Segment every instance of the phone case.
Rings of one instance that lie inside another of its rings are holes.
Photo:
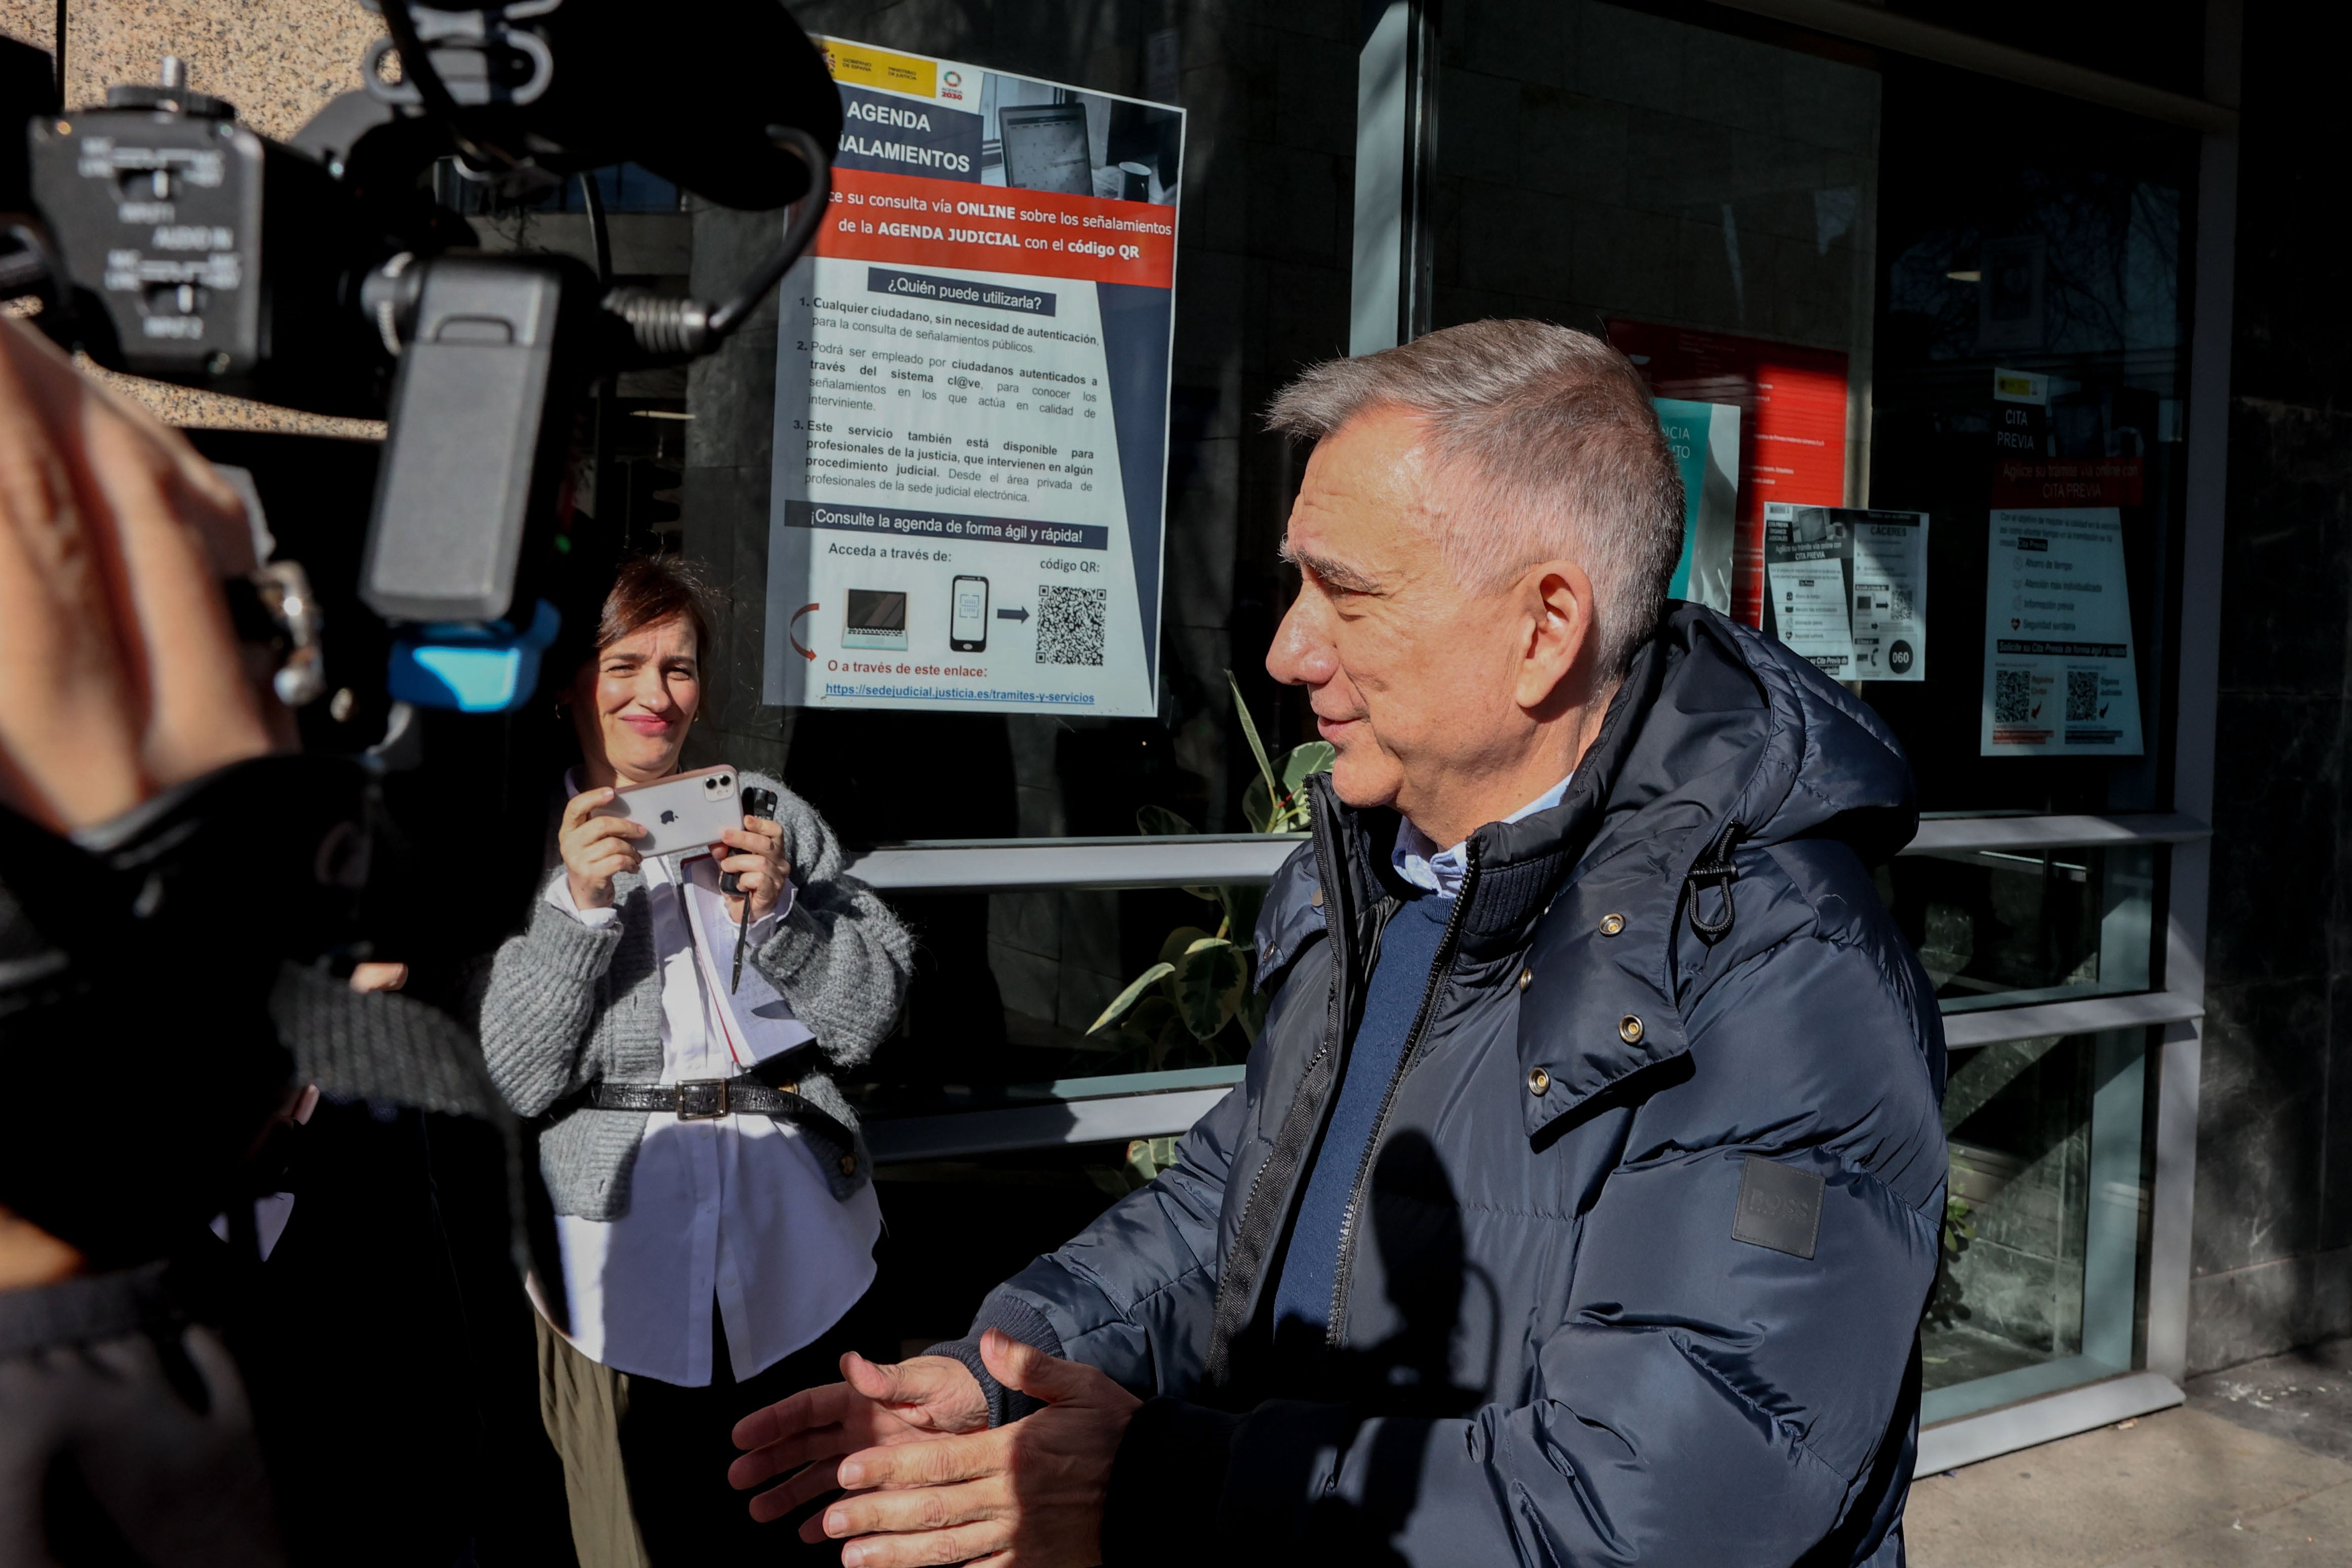
[[[728,829],[741,827],[743,812],[739,796],[738,770],[723,763],[643,784],[621,786],[615,800],[593,811],[591,816],[622,816],[641,823],[651,830],[634,846],[642,858],[706,851]]]

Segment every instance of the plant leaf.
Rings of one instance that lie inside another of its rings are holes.
[[[1086,1032],[1089,1035],[1096,1034],[1118,1020],[1154,984],[1175,972],[1175,965],[1163,962],[1153,965],[1128,985],[1109,1005]]]
[[[1175,928],[1169,933],[1158,956],[1160,962],[1181,967],[1189,951],[1202,942],[1214,940],[1210,932],[1197,926],[1187,925]],[[1174,995],[1174,987],[1170,987],[1170,994]]]
[[[1231,942],[1209,937],[1189,946],[1176,978],[1177,1000],[1184,1023],[1195,1037],[1205,1041],[1219,1033],[1234,1016],[1240,1005],[1247,976],[1241,954]]]
[[[1155,805],[1147,805],[1139,808],[1136,815],[1139,831],[1145,836],[1195,836],[1199,830],[1180,815],[1165,807]]]
[[[1267,889],[1263,886],[1226,886],[1215,889],[1224,910],[1227,929],[1223,933],[1246,951],[1253,952],[1258,918]]]
[[[1310,808],[1306,782],[1315,774],[1330,771],[1336,761],[1336,748],[1325,742],[1314,741],[1292,749],[1277,761],[1276,773],[1283,794],[1275,803],[1274,817],[1283,827],[1296,829],[1310,826]]]
[[[1286,793],[1296,794],[1312,774],[1329,771],[1336,760],[1336,748],[1327,742],[1315,741],[1302,743],[1283,755],[1276,773]]]
[[[1243,811],[1252,831],[1262,835],[1280,830],[1274,825],[1273,798],[1263,778],[1250,780],[1244,792]]]
[[[1195,836],[1199,832],[1188,820],[1171,810],[1156,805],[1146,805],[1137,810],[1138,831],[1144,836]],[[1206,901],[1218,902],[1217,889],[1204,886],[1186,886],[1182,890]]]
[[[1270,797],[1277,792],[1275,773],[1267,752],[1233,672],[1229,669],[1225,671],[1234,699],[1236,714],[1242,724],[1247,742],[1255,757]]]
[[[1256,831],[1266,833],[1300,830],[1310,825],[1310,808],[1305,783],[1315,773],[1328,771],[1336,758],[1336,750],[1328,743],[1318,740],[1292,749],[1272,763],[1272,776],[1277,781],[1270,792],[1264,778],[1253,781],[1244,791],[1244,810]]]
[[[1171,1016],[1152,1042],[1148,1056],[1150,1069],[1155,1071],[1181,1067],[1194,1042],[1194,1037],[1181,1018]]]

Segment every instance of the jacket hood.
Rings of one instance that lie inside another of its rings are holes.
[[[1647,842],[1661,860],[1675,863],[1677,883],[1708,847],[1731,842],[1759,847],[1810,836],[1844,840],[1869,865],[1893,855],[1916,832],[1916,792],[1908,761],[1884,721],[1778,640],[1700,605],[1676,601],[1653,637],[1639,649],[1560,805],[1513,823],[1488,824],[1471,836],[1471,856],[1486,871],[1486,907],[1471,921],[1473,944],[1524,928],[1566,874]]]
[[[1738,821],[1743,841],[1761,845],[1822,834],[1848,842],[1867,864],[1885,859],[1911,840],[1917,825],[1915,779],[1901,745],[1877,714],[1777,639],[1697,605],[1677,602],[1635,658],[1594,745],[1579,769],[1578,785],[1591,784],[1602,814],[1594,843],[1664,809],[1680,817],[1694,809],[1720,822]],[[1573,786],[1561,809],[1573,810],[1584,790]]]

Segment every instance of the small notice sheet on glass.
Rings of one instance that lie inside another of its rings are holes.
[[[1927,515],[1923,513],[1767,503],[1765,509],[1766,627],[1793,650],[1838,680],[1924,680]]]
[[[2137,757],[2143,749],[2131,621],[2118,509],[2099,508],[1992,511],[1990,518],[1981,753],[1987,756],[2099,754]]]

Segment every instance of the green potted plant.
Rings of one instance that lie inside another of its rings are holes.
[[[1124,988],[1087,1031],[1115,1042],[1124,1061],[1141,1070],[1223,1065],[1244,1058],[1262,1024],[1266,1000],[1255,988],[1254,931],[1265,890],[1257,886],[1190,887],[1184,890],[1217,907],[1221,917],[1214,931],[1189,923],[1170,932],[1156,962]],[[1244,795],[1244,812],[1254,832],[1271,835],[1302,832],[1310,825],[1307,778],[1331,768],[1336,750],[1326,742],[1311,742],[1271,758],[1229,670],[1238,717],[1259,771]],[[1147,805],[1138,813],[1139,830],[1147,835],[1195,835],[1199,830],[1174,811]]]

